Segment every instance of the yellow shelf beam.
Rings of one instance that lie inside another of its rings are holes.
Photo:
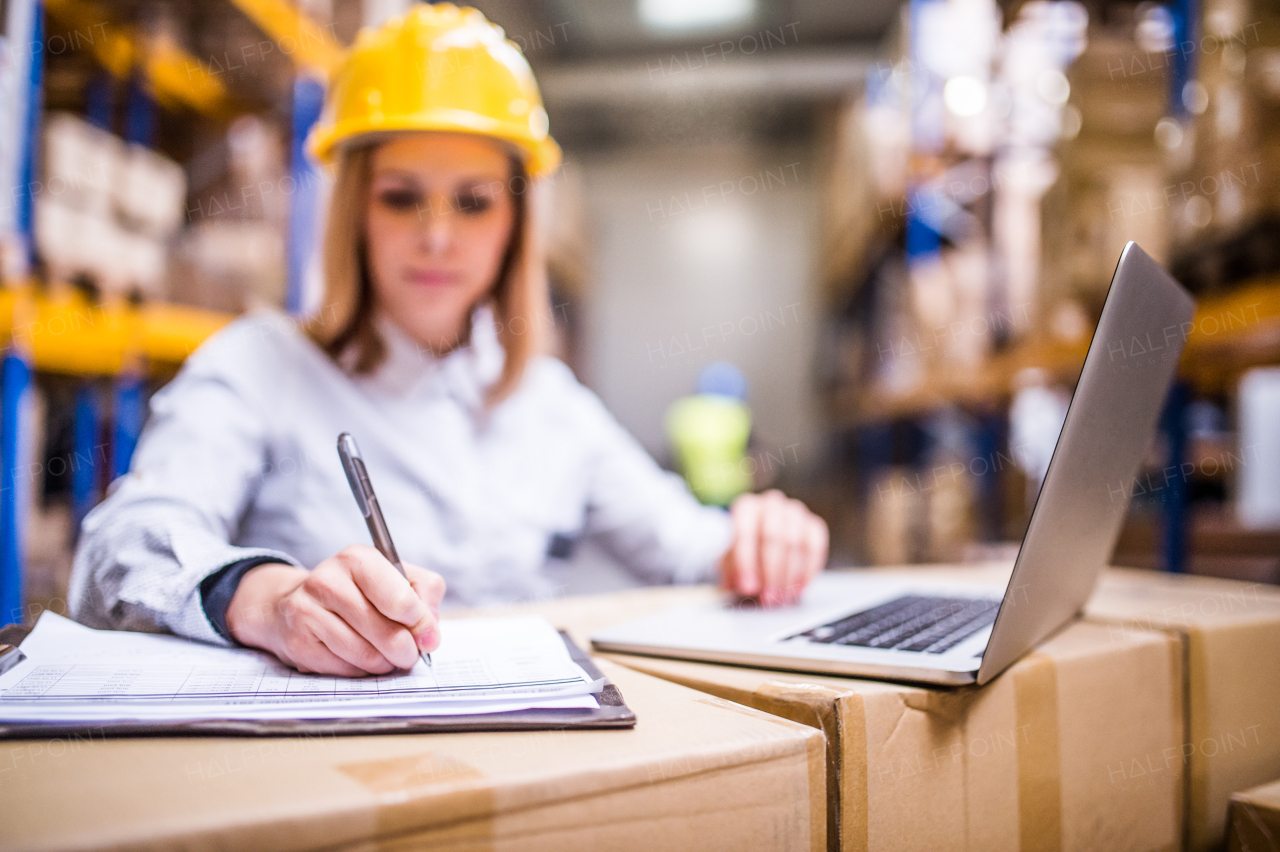
[[[180,364],[207,338],[235,318],[232,314],[173,304],[154,302],[144,304],[139,311],[141,322],[142,351],[150,361],[171,365]]]
[[[285,0],[230,0],[274,42],[278,49],[290,57],[298,67],[326,78],[341,59],[342,49],[330,30],[323,27]]]
[[[1200,299],[1182,363],[1183,372],[1196,386],[1206,390],[1223,390],[1233,383],[1242,371],[1255,366],[1280,363],[1280,277],[1235,289],[1228,293]]]
[[[28,355],[37,371],[77,375],[115,375],[141,361],[156,371],[167,371],[181,364],[204,340],[235,317],[230,314],[165,303],[145,303],[141,306],[93,304],[77,295],[46,297],[21,288],[0,290],[0,327],[11,329],[10,342]]]

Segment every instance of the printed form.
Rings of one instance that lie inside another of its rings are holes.
[[[291,669],[263,651],[209,645],[167,635],[95,630],[46,611],[20,648],[27,658],[0,677],[0,722],[135,720],[182,721],[209,719],[321,719],[497,713],[535,707],[593,708],[604,681],[595,681],[573,661],[559,635],[544,618],[533,616],[447,620],[441,623],[442,642],[429,669],[420,659],[412,669],[383,676],[352,678],[304,674]]]

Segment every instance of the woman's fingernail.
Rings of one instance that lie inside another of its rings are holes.
[[[418,643],[419,647],[425,649],[435,644],[436,638],[436,631],[432,629],[423,634],[418,637]]]

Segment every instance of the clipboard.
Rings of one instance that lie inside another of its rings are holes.
[[[605,687],[596,697],[600,706],[595,709],[536,708],[502,713],[438,716],[319,720],[211,720],[168,722],[151,721],[16,723],[0,722],[0,739],[22,739],[76,737],[108,738],[112,737],[239,736],[290,736],[489,732],[505,731],[631,729],[636,725],[636,715],[626,704],[620,691],[564,631],[558,631],[572,659],[594,679],[606,679]],[[19,646],[32,629],[21,625],[10,625],[0,629],[0,645]]]

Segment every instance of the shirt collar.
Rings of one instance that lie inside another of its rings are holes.
[[[374,323],[386,346],[386,359],[371,376],[364,377],[364,381],[393,396],[449,394],[473,409],[483,406],[485,391],[500,374],[505,360],[505,354],[498,337],[497,327],[491,307],[484,305],[475,309],[470,317],[471,331],[468,343],[443,356],[437,356],[421,345],[382,311],[375,311]]]

